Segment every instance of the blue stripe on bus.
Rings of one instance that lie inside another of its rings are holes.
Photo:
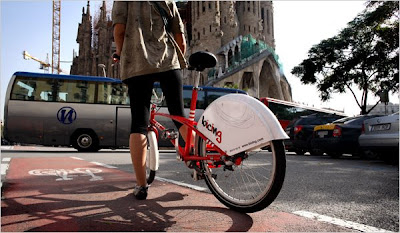
[[[94,76],[89,76],[73,75],[69,75],[51,74],[41,73],[21,72],[17,72],[13,74],[18,77],[18,76],[27,77],[41,78],[56,79],[75,80],[89,81],[102,82],[106,82],[121,83],[121,80],[111,78]]]

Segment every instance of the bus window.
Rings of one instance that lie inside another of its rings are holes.
[[[215,100],[220,97],[224,95],[229,94],[228,92],[222,91],[207,91],[207,100],[206,107],[210,104]]]
[[[294,107],[295,111],[294,110],[294,115],[295,117],[304,116],[312,114],[317,113],[317,112],[310,109],[307,109],[303,107]]]
[[[111,104],[124,105],[125,105],[129,104],[128,99],[128,93],[127,86],[122,83],[114,83],[110,86],[112,87],[111,92]]]
[[[11,99],[16,100],[32,100],[36,97],[34,96],[35,94],[36,82],[34,81],[30,81],[29,79],[19,78],[14,82],[17,84],[13,87],[11,95]]]
[[[11,95],[11,100],[18,100],[41,101],[50,101],[50,102],[54,101],[54,97],[56,93],[57,89],[57,84],[55,80],[37,79],[25,77],[17,77],[15,81],[15,85],[13,87]]]
[[[185,108],[190,108],[190,104],[192,97],[192,89],[184,89],[183,92],[184,109]],[[201,90],[199,90],[196,104],[196,109],[205,109],[204,102],[205,104],[205,92]]]
[[[183,96],[184,108],[190,108],[190,104],[192,96],[192,89],[191,87],[188,89],[184,88],[183,92]],[[196,104],[196,109],[205,109],[204,105],[205,101],[205,92],[201,90],[198,91],[198,96]],[[162,91],[160,87],[155,87],[154,90],[159,98],[162,94]],[[167,104],[165,98],[164,98],[163,102],[157,106],[163,107],[167,107]]]
[[[94,103],[95,85],[95,83],[81,80],[60,80],[58,81],[57,90],[57,97],[56,101],[59,102],[82,103]]]
[[[269,102],[269,108],[275,115],[278,119],[286,120],[290,120],[292,119],[293,111],[294,111],[293,108],[294,107],[277,104],[273,102]]]
[[[103,82],[99,82],[97,85],[97,103],[102,104],[111,104],[111,84],[109,83]]]

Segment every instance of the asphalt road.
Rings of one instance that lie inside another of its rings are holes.
[[[378,160],[363,160],[346,156],[336,160],[326,156],[298,156],[288,152],[287,157],[287,170],[285,182],[281,192],[271,207],[290,213],[313,213],[391,231],[399,232],[399,167],[387,164]],[[3,147],[1,156],[4,167],[9,158],[20,157],[77,157],[89,161],[93,161],[114,166],[123,171],[133,172],[128,150],[102,150],[96,153],[79,153],[72,149],[64,148],[45,148],[41,147],[23,148],[13,148]],[[161,151],[160,169],[156,176],[166,179],[206,189],[205,181],[193,181],[190,175],[191,171],[183,163],[176,160],[174,152]]]

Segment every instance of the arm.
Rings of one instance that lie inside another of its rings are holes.
[[[174,36],[174,38],[182,52],[183,55],[185,55],[186,49],[186,41],[183,33],[175,33]]]
[[[185,55],[186,51],[186,42],[184,34],[185,31],[184,26],[177,7],[176,8],[176,4],[172,1],[165,1],[168,2],[167,6],[172,12],[171,31],[174,38],[183,55]]]
[[[114,40],[116,44],[116,53],[119,57],[121,54],[121,53],[124,41],[125,31],[126,26],[127,25],[118,23],[114,25]]]

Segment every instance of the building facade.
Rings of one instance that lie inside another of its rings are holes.
[[[398,112],[399,112],[399,104],[395,104],[388,102],[390,103],[384,104],[386,103],[380,103],[374,107],[373,105],[367,105],[367,110],[372,109],[370,108],[375,107],[372,110],[369,114],[372,115],[374,114],[379,115],[387,115],[392,114]]]
[[[273,16],[273,1],[188,1],[186,2],[176,2],[186,28],[186,38],[188,46],[187,57],[194,52],[202,50],[214,53],[218,59],[217,67],[202,72],[200,84],[221,87],[228,86],[245,90],[254,97],[270,97],[288,101],[292,101],[291,88],[281,69],[278,57],[275,53],[275,48]],[[113,45],[112,22],[107,15],[106,4],[103,2],[97,22],[92,22],[88,3],[87,10],[82,12],[82,22],[79,26],[77,40],[79,44],[79,55],[74,54],[73,63],[71,67],[71,74],[76,74],[102,76],[119,77],[119,66],[112,64],[111,54],[116,50]],[[192,84],[194,74],[184,69],[184,84]]]

